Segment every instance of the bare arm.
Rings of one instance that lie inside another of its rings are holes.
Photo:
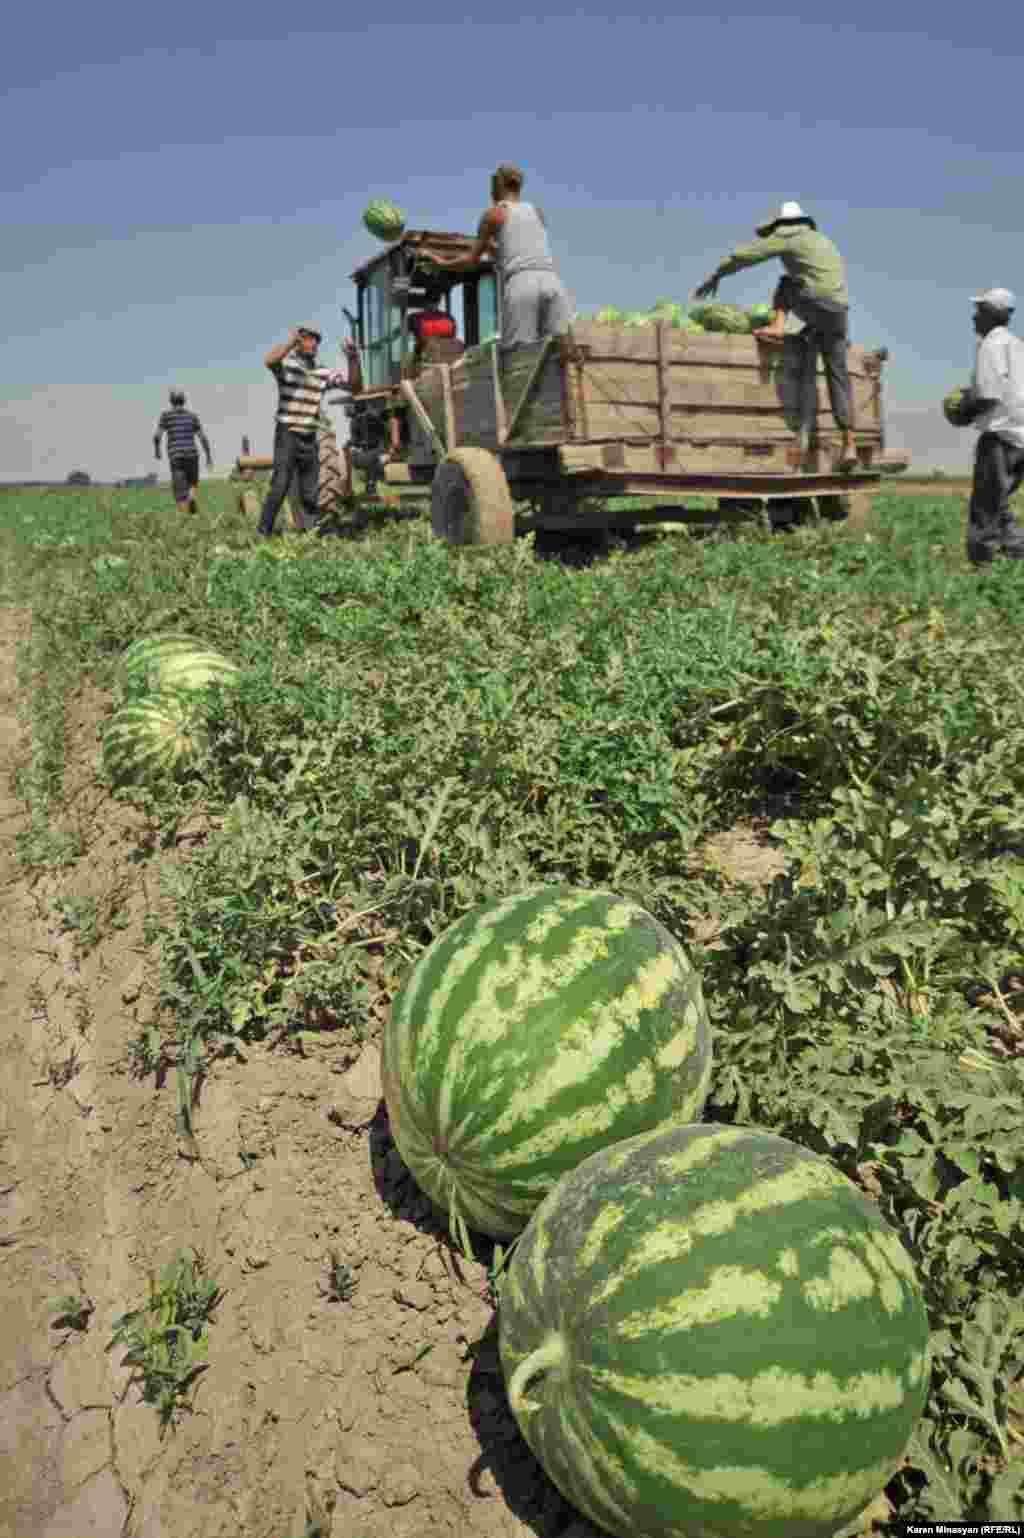
[[[269,369],[275,368],[294,348],[297,344],[299,339],[298,329],[293,329],[287,341],[271,349],[264,359],[265,366]]]
[[[212,467],[213,461],[211,446],[205,432],[200,430],[199,435],[200,441],[204,450],[208,467]]]
[[[154,435],[154,446],[155,456],[158,461],[161,457],[161,442],[164,429],[159,422]]]
[[[450,271],[466,271],[476,267],[493,252],[499,228],[504,219],[504,211],[495,207],[487,210],[480,220],[477,238],[469,253],[461,257],[445,257],[428,248],[423,247],[423,254],[440,268]]]

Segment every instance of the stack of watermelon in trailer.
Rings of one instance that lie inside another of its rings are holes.
[[[411,971],[394,1002],[382,1045],[382,1080],[394,1143],[423,1190],[445,1211],[458,1243],[471,1251],[471,1229],[512,1243],[496,1263],[500,1355],[511,1407],[526,1440],[556,1487],[579,1511],[615,1538],[695,1538],[698,1534],[760,1538],[833,1538],[872,1504],[902,1463],[928,1394],[928,1322],[912,1259],[877,1207],[823,1157],[759,1129],[702,1122],[711,1074],[712,1040],[700,979],[677,938],[633,901],[611,893],[560,886],[538,888],[475,908],[434,941]]]

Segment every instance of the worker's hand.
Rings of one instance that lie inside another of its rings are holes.
[[[694,298],[701,300],[714,297],[717,292],[718,285],[718,281],[717,277],[713,276],[708,279],[694,291]]]

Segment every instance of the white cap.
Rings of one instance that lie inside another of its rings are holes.
[[[786,201],[781,204],[777,212],[761,225],[756,227],[758,235],[762,235],[771,230],[780,223],[801,220],[808,218],[797,201]]]
[[[1010,311],[1015,308],[1016,302],[1014,294],[1006,288],[995,287],[973,297],[973,303],[984,306],[996,311]]]

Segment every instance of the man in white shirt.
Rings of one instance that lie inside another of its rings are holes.
[[[1024,534],[1011,509],[1011,500],[1024,479],[1024,343],[1007,330],[1015,305],[1014,295],[1005,288],[994,288],[974,297],[974,328],[979,338],[974,373],[967,399],[971,413],[970,424],[979,431],[967,533],[967,556],[974,566],[989,564],[998,552],[1012,559],[1024,559]]]

